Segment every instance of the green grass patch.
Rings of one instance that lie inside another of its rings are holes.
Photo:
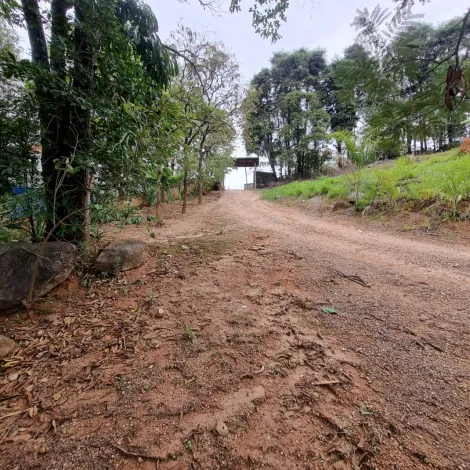
[[[410,201],[437,200],[447,203],[452,211],[456,211],[459,203],[470,198],[470,155],[461,155],[457,148],[447,152],[428,156],[412,157],[402,157],[394,162],[358,170],[350,174],[334,177],[323,177],[313,180],[292,183],[267,190],[262,191],[262,198],[273,202],[285,198],[305,200],[317,195],[322,195],[330,199],[347,199],[352,194],[358,195],[356,206],[360,209],[376,203],[384,203],[392,207],[398,201]]]
[[[263,199],[274,201],[283,198],[296,198],[306,200],[316,195],[323,194],[331,198],[336,198],[347,197],[349,193],[349,186],[344,177],[337,177],[333,178],[325,177],[320,177],[318,179],[292,183],[263,191],[262,194]]]

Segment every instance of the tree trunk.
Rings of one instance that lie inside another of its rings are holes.
[[[198,173],[198,205],[202,204],[203,194],[203,179],[202,175],[203,163],[204,154],[202,149],[200,149],[199,152]]]
[[[54,206],[55,182],[57,178],[54,164],[56,135],[57,121],[53,107],[53,98],[49,90],[48,84],[45,80],[46,73],[42,76],[38,76],[35,80],[35,91],[38,102],[38,115],[42,132],[41,144],[42,148],[41,163],[44,183],[45,185],[45,197],[46,209],[51,218],[55,219]],[[41,67],[47,72],[50,68],[46,39],[42,24],[38,0],[21,0],[22,6],[32,54],[32,62]],[[50,220],[47,225],[46,230],[50,229],[55,224]]]
[[[21,0],[23,12],[26,24],[31,48],[33,62],[49,70],[49,64],[47,46],[46,40],[42,24],[38,1],[39,0]]]
[[[268,154],[267,157],[272,170],[273,175],[275,180],[277,180],[277,176],[275,166],[276,168],[276,159],[275,155],[272,155]]]
[[[93,177],[90,174],[89,170],[86,170],[86,177],[85,175],[86,181],[85,205],[84,218],[84,228],[83,233],[84,237],[83,239],[86,244],[88,244],[90,240],[90,214],[91,194],[91,190]]]
[[[409,155],[413,154],[412,153],[412,141],[410,133],[408,132],[406,137],[407,153]]]
[[[156,207],[156,217],[160,219],[160,211],[162,195],[161,184],[161,180],[162,172],[158,170],[157,175],[157,188]]]
[[[52,0],[51,5],[51,14],[52,20],[51,35],[50,56],[51,70],[55,72],[60,79],[65,80],[66,76],[66,63],[65,50],[66,46],[63,39],[66,38],[68,33],[68,23],[66,13],[70,5],[67,0]]]
[[[70,138],[71,110],[70,101],[64,96],[50,96],[54,107],[51,111],[49,137],[49,154],[46,158],[48,163],[43,166],[43,174],[48,185],[48,192],[53,195],[53,216],[47,231],[52,229],[56,222],[66,216],[68,212],[66,208],[68,204],[62,197],[61,187],[66,177],[64,170],[59,169],[63,164],[55,165],[54,160],[58,159],[63,160],[70,157],[71,152],[69,138]],[[50,63],[52,72],[61,82],[58,86],[66,86],[66,59],[65,55],[67,30],[67,21],[66,12],[69,7],[66,0],[52,0],[51,5],[52,27],[51,26]]]
[[[299,175],[303,173],[302,162],[300,157],[298,153],[297,153],[296,157],[297,163],[297,172]]]
[[[453,132],[454,134],[453,124],[449,121],[447,125],[447,132],[449,148],[453,147],[454,139]]]
[[[70,109],[68,105],[63,106],[50,89],[53,84],[46,73],[35,78],[35,91],[38,102],[38,112],[42,133],[41,143],[42,147],[41,163],[42,173],[45,189],[45,198],[46,208],[49,218],[46,227],[46,232],[50,232],[57,223],[65,217],[67,212],[61,210],[59,190],[65,176],[60,168],[61,164],[56,165],[56,159],[67,153],[64,147],[66,131],[70,124]],[[42,67],[46,72],[50,71],[50,66],[45,35],[43,29],[37,0],[22,0],[22,5],[32,52],[33,63]],[[63,20],[59,17],[59,13],[55,9],[53,27],[55,42],[57,30],[56,23]],[[56,234],[52,235],[51,240],[56,239]],[[54,1],[54,9],[58,2]],[[59,71],[56,66],[53,71]],[[55,67],[59,61],[53,63]],[[54,55],[58,60],[58,54]]]
[[[88,206],[87,201],[89,193],[89,172],[87,159],[90,147],[91,133],[91,115],[88,108],[75,104],[71,108],[71,126],[68,143],[71,155],[75,160],[75,165],[81,169],[74,172],[69,181],[70,195],[63,194],[72,210],[79,211],[72,221],[71,230],[66,230],[64,238],[71,241],[80,241],[88,238],[89,222],[87,225]],[[73,87],[85,99],[90,97],[92,91],[93,77],[93,53],[88,30],[91,26],[92,20],[90,11],[91,7],[88,0],[74,0],[74,9],[77,22],[74,33],[75,53]]]
[[[182,214],[185,214],[186,212],[187,205],[188,187],[188,172],[186,168],[184,171],[183,190],[183,199]]]
[[[342,149],[342,141],[340,140],[336,140],[336,144],[337,152],[340,156],[341,155]]]
[[[67,217],[67,223],[57,227],[51,239],[60,238],[75,242],[83,239],[86,231],[86,212],[88,193],[88,174],[85,161],[77,162],[77,155],[86,155],[91,132],[91,123],[89,111],[80,106],[72,105],[65,96],[52,90],[71,86],[66,80],[66,65],[65,54],[68,23],[65,13],[71,5],[65,0],[53,0],[51,7],[52,22],[51,35],[51,60],[49,64],[47,44],[42,24],[37,0],[22,0],[22,6],[31,46],[33,62],[48,71],[52,68],[54,76],[44,74],[37,79],[35,85],[42,131],[42,174],[45,186],[45,198],[47,211],[51,215],[45,230],[50,232],[57,223]],[[86,0],[74,0],[76,22],[74,39],[76,55],[72,80],[72,86],[78,94],[89,95],[92,85],[93,63],[91,49],[84,30],[90,22],[85,13],[89,5],[85,5]],[[81,169],[72,173],[67,169],[67,165]]]

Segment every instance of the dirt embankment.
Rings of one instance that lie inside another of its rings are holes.
[[[153,243],[149,263],[116,279],[93,280],[59,300],[51,297],[37,306],[34,314],[1,318],[0,327],[23,345],[5,372],[20,375],[0,386],[0,467],[52,469],[256,469],[348,469],[352,468],[413,469],[425,468],[470,469],[469,419],[470,361],[470,251],[464,237],[432,237],[411,233],[398,233],[343,217],[325,218],[312,208],[289,208],[260,201],[254,192],[225,192],[222,197],[210,196],[202,207],[193,207],[182,217],[174,206],[165,206],[167,223],[152,240],[145,229],[126,227],[125,236],[139,236]],[[325,313],[324,307],[335,309],[337,313]]]

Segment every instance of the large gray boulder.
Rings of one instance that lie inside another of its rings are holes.
[[[10,310],[22,306],[24,301],[28,299],[29,290],[35,262],[39,255],[38,269],[34,285],[33,298],[42,296],[68,278],[74,267],[76,256],[76,247],[72,244],[64,242],[52,242],[44,244],[43,253],[38,254],[43,243],[14,243],[0,244],[0,311]]]
[[[100,272],[113,273],[124,271],[138,267],[146,262],[147,244],[141,240],[129,238],[120,240],[110,243],[107,247],[102,250],[95,263],[95,269]]]

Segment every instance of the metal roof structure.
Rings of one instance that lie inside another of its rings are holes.
[[[241,168],[246,167],[251,168],[255,166],[259,166],[259,157],[254,158],[250,157],[245,157],[247,158],[237,158],[235,161],[235,165],[237,168]]]

